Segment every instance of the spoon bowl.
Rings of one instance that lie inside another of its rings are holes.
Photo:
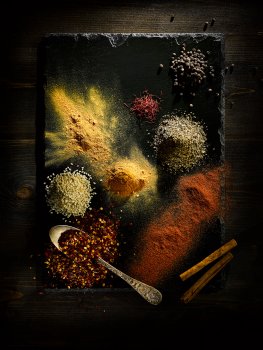
[[[110,264],[100,257],[97,257],[96,261],[115,274],[126,282],[146,300],[150,303],[154,305],[158,305],[162,300],[162,295],[159,290],[138,280],[133,278]],[[67,225],[55,225],[49,230],[49,234],[51,242],[55,245],[57,249],[61,251],[61,247],[59,245],[59,239],[63,233],[69,230],[73,230],[83,232],[85,232],[75,227]]]

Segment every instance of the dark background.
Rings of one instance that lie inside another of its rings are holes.
[[[1,148],[0,179],[1,202],[0,207],[1,230],[0,239],[1,302],[2,342],[13,348],[39,348],[72,347],[104,349],[153,347],[166,348],[170,342],[175,349],[180,343],[186,348],[190,341],[215,348],[246,343],[251,347],[260,335],[261,324],[260,319],[263,310],[262,237],[262,200],[263,158],[262,153],[263,133],[262,112],[263,72],[263,32],[262,9],[255,1],[143,1],[139,2],[63,1],[40,1],[33,5],[26,2],[18,3],[11,1],[1,10],[1,104],[0,137]],[[212,28],[209,24],[206,32],[219,32],[225,34],[225,55],[226,65],[235,64],[233,73],[226,73],[225,130],[226,161],[230,169],[227,179],[226,195],[228,206],[226,218],[226,234],[228,238],[236,237],[238,245],[234,252],[234,258],[227,270],[227,280],[224,288],[215,292],[203,292],[188,305],[181,305],[170,295],[158,307],[150,305],[132,291],[92,292],[84,294],[78,291],[65,294],[55,291],[44,293],[35,277],[36,256],[30,256],[32,238],[39,233],[36,209],[36,161],[37,87],[37,48],[42,36],[49,32],[75,33],[80,32],[172,32],[176,33],[202,32],[205,21],[210,22],[213,17],[217,20]],[[174,21],[170,22],[171,15],[175,16]]]

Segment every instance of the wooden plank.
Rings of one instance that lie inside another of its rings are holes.
[[[18,140],[23,139],[34,140],[36,135],[36,123],[37,113],[36,108],[37,98],[36,89],[31,89],[25,88],[19,89],[15,88],[5,90],[4,96],[3,103],[2,107],[4,112],[3,116],[0,120],[0,139],[2,140],[7,139],[5,140],[11,139]]]
[[[233,324],[246,327],[244,334],[249,335],[249,324],[256,330],[259,325],[256,320],[262,314],[263,296],[262,265],[262,189],[262,90],[263,64],[262,39],[263,31],[260,7],[256,2],[224,1],[170,1],[149,3],[145,1],[114,2],[76,1],[59,6],[57,1],[28,6],[23,2],[15,8],[6,4],[5,17],[12,21],[7,33],[5,21],[0,22],[4,34],[2,51],[5,64],[1,77],[1,90],[4,103],[0,119],[1,179],[0,186],[1,200],[0,271],[3,278],[0,285],[24,292],[24,298],[5,304],[1,304],[1,318],[4,322],[3,330],[10,345],[20,347],[24,346],[43,347],[75,345],[76,336],[80,345],[98,347],[121,344],[126,347],[128,338],[131,349],[141,343],[139,337],[148,345],[152,343],[162,346],[170,340],[174,341],[174,334],[179,329],[199,327],[208,332],[209,324],[221,323],[214,338],[218,340],[220,334],[227,334],[227,327],[232,330]],[[228,270],[226,287],[218,293],[202,293],[186,308],[177,304],[178,295],[167,296],[158,309],[146,304],[136,293],[92,293],[83,295],[79,293],[65,295],[57,293],[38,294],[38,281],[34,279],[36,262],[29,257],[31,239],[36,234],[35,177],[35,122],[37,62],[36,51],[42,36],[49,32],[203,32],[203,23],[216,17],[215,25],[207,28],[207,32],[221,32],[226,34],[226,64],[235,63],[234,73],[226,75],[226,158],[232,168],[228,183],[228,192],[231,210],[226,221],[226,234],[230,239],[234,235],[239,234],[239,251]],[[27,198],[16,197],[18,190],[26,184],[33,187],[33,197]],[[251,347],[256,337],[254,333],[249,339]],[[259,67],[255,75],[252,70],[255,66]],[[240,331],[235,340],[243,337]],[[170,22],[171,14],[175,16],[174,21]]]

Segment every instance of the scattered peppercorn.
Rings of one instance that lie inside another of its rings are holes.
[[[205,54],[202,53],[200,49],[193,48],[192,50],[186,51],[186,45],[182,43],[180,54],[177,58],[176,52],[172,54],[169,73],[172,79],[173,87],[174,91],[179,93],[183,92],[187,94],[193,95],[198,89],[200,85],[204,82],[208,74],[210,78],[214,78],[214,69],[212,65],[208,66],[208,62],[206,58]]]

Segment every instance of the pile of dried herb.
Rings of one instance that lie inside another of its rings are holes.
[[[154,138],[153,145],[159,161],[168,171],[173,173],[186,171],[198,164],[203,159],[206,154],[207,149],[206,140],[206,134],[203,126],[200,122],[193,120],[193,113],[184,113],[178,116],[173,114],[165,115],[158,127]]]

